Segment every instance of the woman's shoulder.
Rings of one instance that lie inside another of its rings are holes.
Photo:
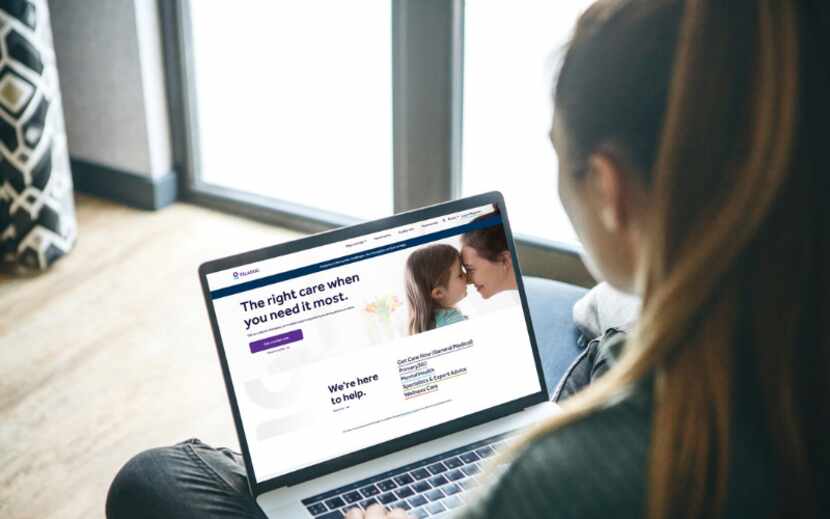
[[[613,404],[548,433],[537,439],[516,458],[500,481],[473,510],[470,517],[501,517],[510,518],[553,517],[643,517],[648,451],[651,429],[651,411],[650,398],[645,389],[639,389]]]
[[[557,467],[546,469],[554,473],[558,471],[577,470],[581,473],[599,472],[600,467],[604,465],[616,467],[615,472],[625,469],[626,474],[631,474],[630,469],[641,468],[639,461],[645,460],[651,433],[651,408],[648,397],[638,391],[620,399],[615,403],[581,418],[545,435],[528,448],[523,455],[526,468],[549,467],[551,458],[558,461]]]
[[[517,456],[497,483],[470,511],[466,519],[493,518],[519,519],[544,517],[557,518],[625,518],[644,517],[647,488],[648,462],[652,430],[652,387],[650,382],[645,382],[625,397],[610,405],[539,437]],[[743,441],[736,442],[730,469],[730,494],[727,500],[727,516],[741,515],[756,517],[775,507],[774,490],[779,487],[773,467],[772,448],[746,423],[738,421],[734,435]]]

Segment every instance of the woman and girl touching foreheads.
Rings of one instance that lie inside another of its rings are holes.
[[[408,333],[412,335],[465,320],[466,316],[455,306],[467,296],[467,285],[473,284],[483,299],[489,299],[496,294],[517,288],[512,258],[502,224],[469,231],[461,236],[461,250],[448,244],[435,244],[417,249],[407,259],[405,273],[406,288],[409,311]],[[477,218],[473,222],[492,216],[488,214]]]

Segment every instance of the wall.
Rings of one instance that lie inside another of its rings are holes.
[[[162,52],[158,5],[155,0],[86,0],[79,2],[50,0],[51,18],[64,110],[68,143],[77,188],[143,207],[159,205],[152,198],[160,194],[158,190],[175,188]]]

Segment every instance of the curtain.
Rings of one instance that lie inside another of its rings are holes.
[[[70,251],[75,241],[76,231],[72,184],[52,37],[46,0],[0,0],[0,261],[16,271],[42,271]]]

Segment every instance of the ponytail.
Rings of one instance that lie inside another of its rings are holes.
[[[819,138],[827,117],[815,112],[830,89],[820,48],[830,48],[819,20],[827,18],[822,3],[767,0],[621,0],[597,2],[582,16],[563,63],[555,95],[556,108],[579,161],[606,143],[623,150],[642,178],[653,204],[643,276],[646,281],[641,319],[629,339],[620,362],[605,377],[564,403],[565,412],[531,433],[517,449],[548,432],[594,412],[650,374],[654,376],[653,425],[649,459],[647,509],[650,519],[719,517],[724,514],[730,489],[730,463],[734,461],[733,435],[740,416],[760,425],[757,433],[771,447],[774,476],[782,482],[776,516],[819,517],[820,486],[828,484],[830,421],[830,335],[823,328],[830,311],[828,237],[827,174],[821,166]]]

